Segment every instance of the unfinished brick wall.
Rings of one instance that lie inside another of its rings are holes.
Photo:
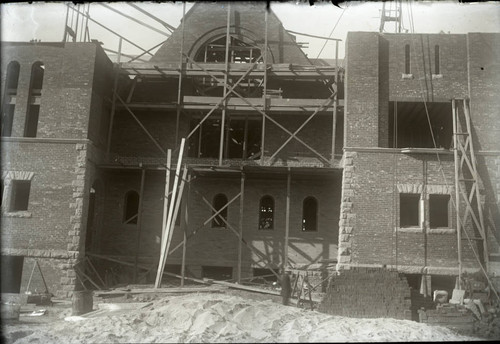
[[[292,176],[291,198],[290,238],[289,259],[293,264],[299,266],[322,260],[334,259],[337,254],[337,245],[338,231],[336,227],[340,192],[340,181],[334,177],[322,180],[312,180]],[[189,199],[189,233],[195,229],[199,229],[196,235],[188,241],[186,263],[192,266],[208,265],[223,266],[237,266],[238,239],[230,229],[211,228],[211,222],[200,229],[203,222],[211,216],[212,212],[202,200],[200,194],[212,203],[215,194],[224,193],[230,201],[240,190],[240,180],[238,176],[227,179],[215,178],[201,178],[193,182]],[[273,266],[279,267],[282,259],[285,230],[286,176],[270,180],[253,178],[248,174],[245,186],[244,227],[243,231],[245,240],[267,255]],[[125,193],[131,189],[139,191],[140,183],[140,172],[116,173],[109,172],[105,181],[107,193],[106,197],[102,252],[112,254],[135,255],[137,235],[137,226],[132,224],[123,224],[123,202]],[[140,252],[142,256],[155,256],[159,254],[159,239],[163,208],[164,172],[148,171],[146,177],[141,235]],[[314,196],[318,201],[318,231],[307,233],[301,232],[302,200],[308,196]],[[273,196],[275,203],[275,230],[258,230],[259,203],[260,198],[265,195]],[[264,267],[260,258],[252,253],[243,244],[243,257],[244,267],[248,272],[253,267]],[[237,231],[239,228],[239,199],[228,207],[228,221]],[[172,247],[181,242],[183,236],[179,226],[175,226]],[[169,264],[181,264],[181,249],[168,260]]]
[[[377,318],[386,317],[411,320],[411,313],[410,308],[411,304],[410,291],[406,278],[394,271],[384,269],[356,268],[350,270],[342,271],[337,275],[331,278],[324,298],[319,307],[319,311],[333,315],[352,317],[369,318]]]
[[[441,155],[441,166],[434,155],[411,155],[399,154],[385,150],[359,151],[346,152],[344,159],[344,173],[342,202],[341,209],[339,247],[339,266],[352,264],[374,264],[398,266],[399,270],[411,273],[419,273],[425,269],[430,272],[449,274],[456,270],[457,262],[457,246],[455,216],[451,206],[449,210],[449,229],[444,230],[429,229],[427,204],[424,224],[422,228],[409,229],[399,228],[399,192],[421,193],[425,185],[426,195],[443,193],[453,195],[453,160],[451,155]],[[465,267],[478,268],[470,246],[464,241],[462,258]]]
[[[3,45],[6,61],[17,60],[21,66],[12,137],[2,139],[2,177],[6,192],[2,204],[2,255],[24,256],[26,260],[25,269],[34,259],[38,259],[51,293],[60,297],[69,297],[75,287],[76,277],[73,266],[80,257],[83,249],[89,190],[89,175],[87,167],[89,121],[96,54],[103,54],[94,43],[63,44],[59,43],[21,43]],[[23,138],[28,98],[32,64],[40,60],[45,66],[37,134],[35,138]],[[30,179],[31,184],[27,211],[10,212],[8,208],[10,197],[10,182],[17,179]],[[27,283],[27,278],[23,275],[23,283]]]
[[[184,52],[193,58],[199,47],[212,37],[225,34],[227,22],[227,9],[224,3],[196,3],[185,15]],[[268,45],[270,53],[268,55],[268,63],[283,63],[310,64],[305,54],[295,43],[294,37],[286,32],[278,18],[270,9],[268,17]],[[231,2],[231,25],[230,30],[231,34],[242,35],[254,41],[260,46],[264,46],[265,26],[265,4],[249,3],[240,4]],[[181,50],[182,30],[180,24],[166,42],[151,59],[151,61],[177,63],[181,60],[179,54]]]
[[[97,47],[94,43],[74,43],[70,44],[56,43],[10,43],[2,46],[3,55],[2,62],[2,68],[3,78],[5,78],[6,67],[10,61],[17,61],[21,64],[13,127],[12,136],[23,137],[27,108],[32,64],[38,61],[42,62],[45,67],[38,125],[37,137],[83,139],[87,138],[89,108],[92,92],[95,59]]]

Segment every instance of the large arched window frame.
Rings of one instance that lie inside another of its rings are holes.
[[[259,213],[259,230],[274,230],[274,213],[275,205],[274,200],[271,196],[267,195],[260,198]]]
[[[227,221],[227,217],[228,211],[227,206],[228,200],[226,195],[221,193],[216,195],[213,200],[213,207],[215,210],[213,213],[213,215],[218,211],[223,208],[224,208],[218,215],[213,218],[212,223],[212,228],[226,228],[226,224],[223,220],[223,219]]]
[[[250,40],[240,36],[236,38],[236,35],[230,35],[228,63],[255,63],[261,55],[261,48],[258,46]],[[224,34],[211,38],[198,49],[194,56],[194,60],[197,62],[212,63],[225,63],[225,56],[227,35]],[[261,58],[258,63],[264,63]]]
[[[43,62],[38,61],[33,63],[31,71],[31,76],[29,92],[29,96],[27,110],[24,133],[24,137],[36,137],[39,117],[40,105],[40,99],[42,91],[44,75],[44,70],[45,68]]]
[[[137,224],[139,205],[139,196],[138,192],[134,190],[129,190],[125,195],[124,199],[123,220],[124,224]]]
[[[302,221],[302,232],[312,232],[317,231],[317,227],[318,217],[317,218],[318,210],[318,203],[315,197],[310,196],[305,198],[303,202]]]
[[[16,61],[11,61],[8,65],[6,74],[4,94],[2,100],[1,136],[11,136],[16,102],[15,101],[17,93],[18,84],[20,69],[20,64]]]

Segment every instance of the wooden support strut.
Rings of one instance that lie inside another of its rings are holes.
[[[187,180],[188,190],[186,191],[186,195],[183,199],[182,209],[183,207],[181,222],[181,229],[183,233],[183,238],[182,245],[183,249],[182,253],[181,274],[181,287],[185,286],[184,285],[185,279],[186,256],[187,242],[187,233],[189,222],[188,212],[189,206],[190,182],[190,175],[188,174]]]
[[[274,270],[271,265],[266,262],[266,258],[264,254],[257,249],[255,248],[243,238],[237,230],[232,227],[224,217],[220,217],[220,218],[232,232],[236,234],[240,241],[246,245],[252,252],[259,256],[274,275],[280,280],[280,276],[276,273],[275,274]],[[202,195],[202,200],[207,204],[210,209],[215,212],[216,211],[215,209],[207,199],[203,196]]]
[[[290,200],[291,178],[291,171],[289,166],[287,169],[287,181],[286,198],[285,231],[284,253],[283,262],[282,272],[284,273],[288,265],[288,254],[289,238],[290,216],[290,206],[291,198]]]
[[[166,250],[168,243],[168,238],[170,234],[170,225],[172,221],[174,202],[176,198],[178,179],[179,177],[182,159],[184,149],[185,139],[183,138],[181,142],[179,154],[177,162],[176,171],[173,187],[173,191],[172,196],[169,207],[169,211],[166,223],[163,224],[164,228],[162,234],[161,246],[160,259],[155,284],[156,288],[160,287],[161,283],[161,279],[164,267],[164,262],[168,253],[168,250]]]
[[[140,246],[140,241],[142,222],[142,216],[144,200],[144,187],[145,181],[146,169],[142,169],[140,186],[138,210],[137,225],[136,245],[135,252],[135,260],[134,279],[135,283],[138,283],[137,276],[138,278],[137,272],[137,268]]]
[[[293,135],[292,133],[278,122],[261,110],[256,106],[249,101],[234,90],[237,84],[232,85],[234,86],[229,87],[229,85],[225,84],[225,87],[229,88],[228,92],[224,98],[225,99],[229,94],[233,93],[248,105],[268,119],[277,126],[288,134]],[[322,155],[307,144],[302,140],[295,136],[293,138],[302,144],[321,159],[328,164],[331,162]],[[218,82],[220,81],[211,73],[204,68],[188,57],[189,60],[195,65],[200,68],[210,76]],[[242,76],[239,81],[245,76],[252,71],[253,67]],[[221,104],[222,100],[220,100],[213,110]],[[197,127],[187,136],[189,137],[197,128]],[[202,121],[206,119],[209,116],[207,115]],[[208,113],[211,114],[212,111]]]
[[[243,236],[243,226],[244,220],[243,222],[244,208],[244,198],[245,174],[242,170],[241,176],[240,189],[240,198],[239,221],[239,235],[241,239]],[[237,283],[241,283],[242,256],[242,243],[240,239],[238,242],[238,255],[237,278]]]

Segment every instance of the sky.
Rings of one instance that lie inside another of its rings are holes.
[[[338,38],[342,40],[339,46],[339,57],[344,58],[344,43],[348,31],[379,31],[382,3],[354,1],[341,3],[340,8],[326,2],[310,6],[308,2],[271,2],[271,9],[283,23],[285,29],[314,35]],[[430,1],[403,1],[403,28],[409,32],[424,33],[437,33],[500,32],[500,1],[465,4],[456,2]],[[12,3],[2,4],[0,8],[2,41],[26,41],[36,39],[46,42],[62,41],[67,8],[64,3],[34,2],[32,3]],[[148,49],[162,42],[167,37],[138,24],[106,8],[98,3],[91,3],[89,13],[92,18],[144,48]],[[156,3],[142,2],[136,4],[176,28],[179,24],[183,13],[183,2]],[[335,58],[335,43],[329,40],[324,47],[325,40],[297,35],[297,41],[308,43],[308,47],[303,49],[310,58]],[[90,37],[103,42],[105,48],[118,51],[118,38],[94,23],[89,23]],[[106,4],[163,31],[162,25],[138,11],[125,2],[114,2]],[[132,55],[138,54],[141,50],[127,43],[123,43],[122,51]],[[394,23],[387,23],[384,32],[395,32]],[[193,5],[189,1],[186,5],[186,11]],[[413,28],[409,23],[413,17]],[[386,9],[394,4],[387,3]]]

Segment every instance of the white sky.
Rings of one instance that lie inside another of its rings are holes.
[[[348,31],[379,31],[382,2],[348,2],[341,4],[341,9],[328,2],[311,6],[306,2],[289,2],[283,3],[271,2],[271,8],[283,23],[285,29],[322,36],[328,36],[342,14],[340,20],[332,36],[345,41]],[[437,33],[441,31],[453,33],[482,32],[500,32],[500,1],[471,4],[461,4],[457,2],[446,2],[429,1],[425,2],[412,2],[410,7],[406,1],[403,6],[403,27],[411,31],[409,20],[410,9],[412,10],[415,33]],[[52,3],[36,2],[32,4],[24,3],[1,4],[1,41],[28,41],[35,38],[44,42],[61,41],[63,36],[66,8],[65,3]],[[123,17],[96,3],[91,3],[89,16],[144,48],[149,49],[162,41],[166,37]],[[179,25],[182,14],[182,2],[174,3],[137,3],[137,5],[175,27]],[[118,49],[118,39],[93,23],[89,23],[90,37],[104,42],[104,47],[114,50]],[[108,5],[161,30],[161,25],[125,3],[109,3]],[[304,49],[309,57],[316,58],[321,50],[324,40],[301,36],[297,36],[297,42],[309,42],[309,48]],[[330,40],[319,57],[334,58],[334,43]],[[137,54],[141,51],[124,42],[122,51],[131,54]],[[394,23],[388,23],[385,32],[394,32]],[[344,57],[344,42],[340,43],[339,58]],[[186,12],[193,4],[187,3]]]

